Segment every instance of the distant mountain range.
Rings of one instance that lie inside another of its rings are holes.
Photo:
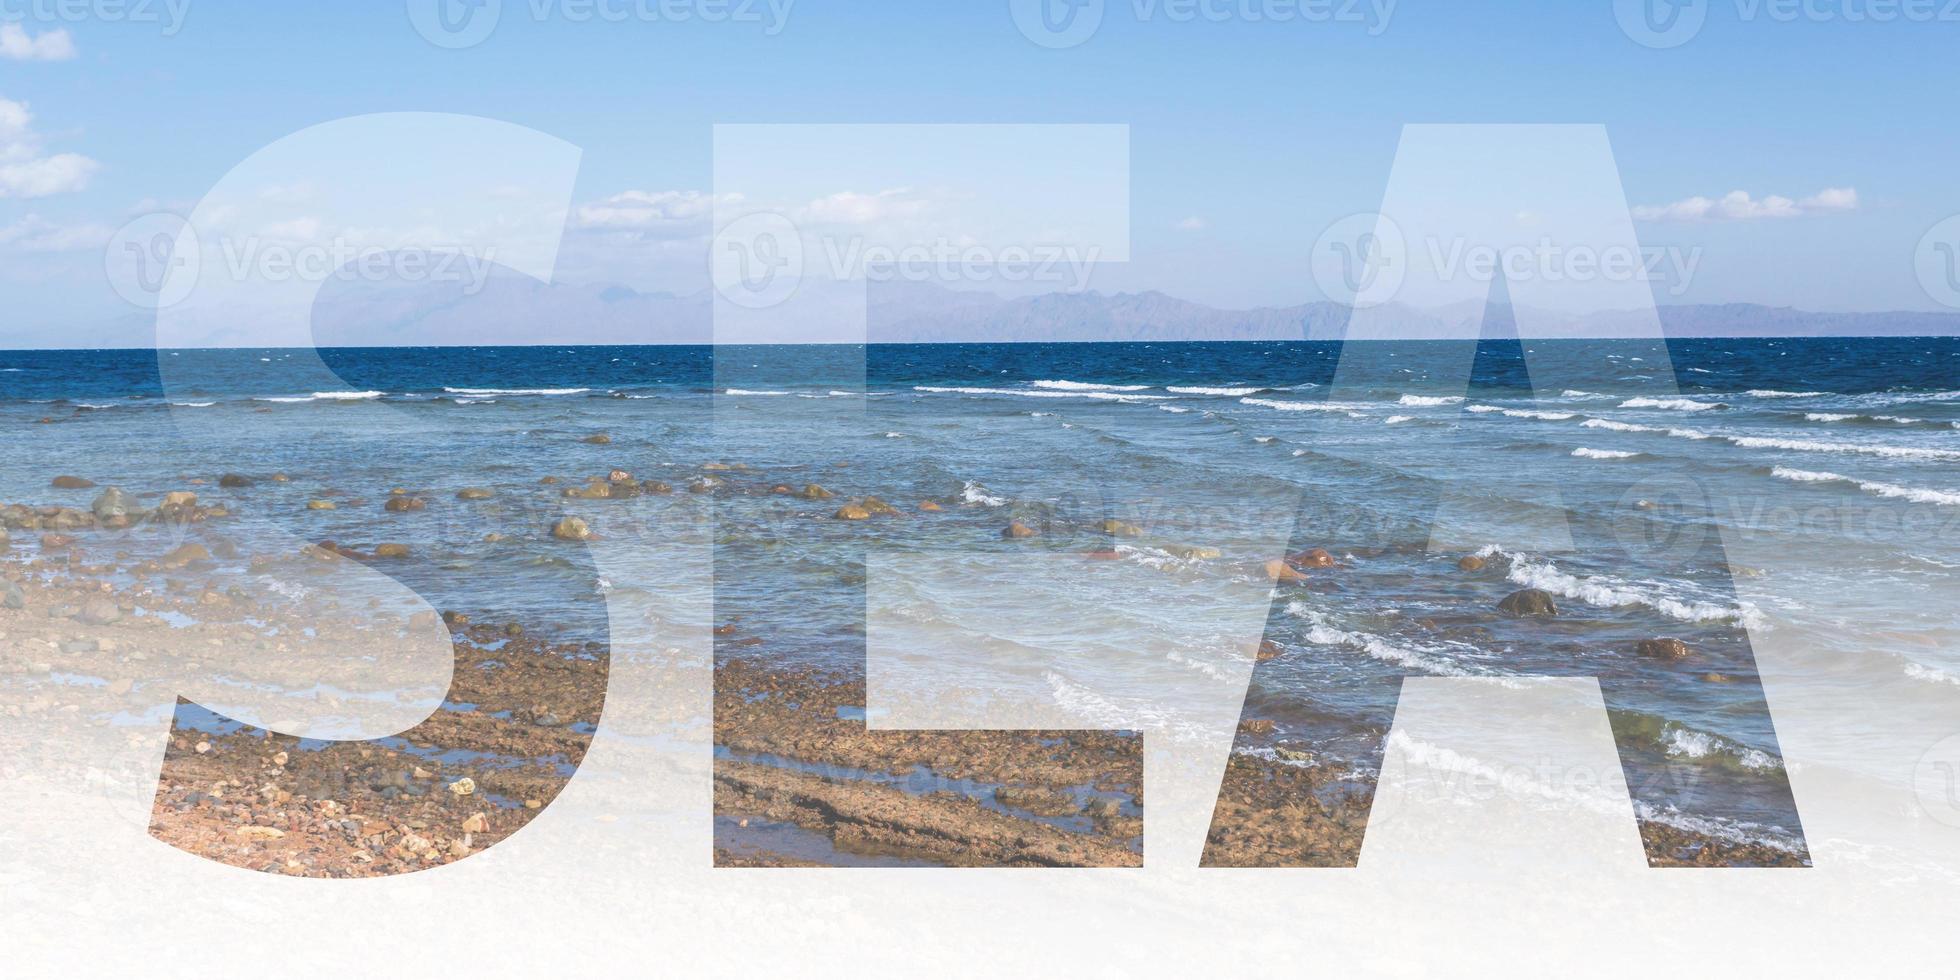
[[[456,284],[361,285],[330,284],[315,306],[315,337],[320,346],[607,344],[705,344],[713,342],[711,295],[706,291],[683,295],[602,285],[546,284],[513,274],[495,276],[470,296]],[[1203,341],[1340,340],[1351,315],[1346,305],[1330,302],[1236,310],[1219,309],[1154,291],[1111,294],[1088,292],[1009,297],[926,284],[886,282],[868,287],[868,339],[876,342]],[[1661,306],[1659,314],[1668,337],[1763,336],[1900,336],[1960,334],[1960,312],[1821,313],[1751,304]],[[1391,306],[1376,312],[1399,340],[1460,336],[1476,308],[1430,311]],[[1576,337],[1609,337],[1641,334],[1639,315],[1626,311],[1565,318],[1563,332]],[[154,347],[153,321],[146,315],[119,320],[114,331],[120,346]],[[211,323],[206,330],[209,346],[253,346],[249,324]],[[1514,310],[1494,303],[1483,314],[1485,332],[1509,334]]]

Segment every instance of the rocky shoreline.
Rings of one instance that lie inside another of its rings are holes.
[[[476,623],[449,613],[454,677],[440,710],[400,735],[366,742],[320,742],[219,723],[181,700],[164,743],[149,833],[172,846],[238,867],[296,876],[371,877],[442,865],[476,853],[522,828],[561,791],[589,747],[605,700],[611,653],[603,644],[550,639],[536,625]],[[827,671],[727,653],[714,663],[716,864],[729,867],[866,865],[1138,867],[1143,861],[1142,737],[1136,733],[879,731],[866,724],[862,673]],[[365,552],[323,541],[295,555],[243,555],[228,537],[199,530],[232,514],[227,504],[201,504],[192,491],[172,492],[151,508],[110,487],[90,507],[0,506],[0,575],[0,639],[9,717],[68,714],[130,727],[136,748],[143,723],[115,719],[146,700],[140,687],[201,676],[195,650],[250,650],[240,681],[308,687],[310,650],[435,627],[373,611],[337,610],[328,627],[305,636],[279,617],[277,602],[215,572],[214,560],[247,562],[253,571],[403,558],[408,547],[382,543]],[[1361,848],[1373,786],[1339,766],[1319,767],[1270,742],[1271,722],[1245,718],[1227,768],[1203,862],[1219,866],[1353,866]],[[1786,866],[1807,863],[1798,855],[1641,821],[1651,862],[1683,866]],[[672,493],[671,485],[614,472],[571,490],[545,488],[555,496],[588,500]],[[1275,584],[1310,583],[1340,565],[1331,553],[1314,548],[1264,566]],[[106,558],[90,536],[110,530],[179,542],[156,556],[138,557],[120,545]],[[1551,595],[1525,589],[1504,598],[1503,613],[1518,617],[1557,616]],[[764,481],[744,492],[837,506],[823,487]],[[877,497],[856,497],[829,516],[845,523],[901,514]],[[710,463],[689,491],[719,493],[748,468]],[[1087,531],[1095,557],[1141,529],[1108,520]],[[745,651],[762,640],[732,623],[714,629],[719,649]],[[389,514],[426,508],[423,498],[399,491],[381,496]],[[550,533],[578,541],[592,532],[566,517]],[[1658,641],[1641,656],[1681,658],[1680,641]],[[1000,532],[1007,540],[1048,536],[1017,520]],[[248,489],[251,479],[227,474],[219,487]],[[465,490],[458,500],[487,500],[490,490]],[[57,488],[80,489],[86,479],[59,477]],[[6,744],[8,753],[36,752],[37,746]],[[1258,659],[1282,655],[1270,642]]]

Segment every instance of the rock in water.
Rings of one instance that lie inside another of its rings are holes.
[[[1646,658],[1673,660],[1683,659],[1692,655],[1692,650],[1682,641],[1672,638],[1658,638],[1641,641],[1636,648],[1637,655]]]
[[[410,550],[409,545],[398,543],[383,543],[376,546],[373,554],[378,558],[405,558],[409,556]]]
[[[336,503],[330,500],[317,499],[308,501],[307,509],[312,510],[333,510],[337,509]]]
[[[831,498],[837,496],[834,492],[817,484],[812,483],[805,486],[799,495],[806,499],[814,500]]]
[[[211,556],[206,546],[193,542],[188,542],[164,554],[157,562],[160,567],[172,569],[181,568],[194,562],[210,560]]]
[[[233,473],[226,473],[219,478],[218,485],[224,488],[245,488],[253,485],[255,481],[245,476]]]
[[[1309,581],[1309,577],[1283,560],[1276,559],[1265,562],[1266,575],[1277,583]]]
[[[460,490],[456,495],[458,499],[469,501],[491,499],[494,495],[493,491],[486,488],[473,487]]]
[[[13,582],[0,579],[0,607],[17,610],[25,608],[26,601],[23,591]]]
[[[1138,537],[1143,533],[1141,527],[1135,524],[1115,519],[1104,519],[1099,523],[1098,528],[1101,533],[1113,537]]]
[[[1304,568],[1330,568],[1335,566],[1337,562],[1333,555],[1324,549],[1316,547],[1290,556],[1288,560],[1291,564]]]
[[[134,508],[126,493],[117,487],[111,486],[104,490],[92,503],[91,509],[98,521],[108,522],[116,518],[126,517]]]
[[[868,520],[872,512],[857,504],[847,504],[834,513],[834,519],[840,520],[857,521]]]
[[[184,491],[173,491],[165,494],[162,501],[162,507],[173,509],[188,509],[196,506],[198,498],[195,493]]]
[[[1546,618],[1558,616],[1558,612],[1553,596],[1544,590],[1536,589],[1524,589],[1513,593],[1500,602],[1498,609],[1502,612],[1513,617]]]
[[[1012,521],[1002,532],[1002,538],[1017,539],[1031,538],[1037,536],[1037,532],[1032,528],[1019,521]]]
[[[588,444],[599,445],[609,445],[612,441],[609,435],[601,433],[584,437],[581,441]]]
[[[565,517],[554,525],[551,532],[553,537],[561,540],[574,541],[582,541],[587,540],[592,536],[589,527],[582,519],[575,517]]]
[[[1487,563],[1485,558],[1477,555],[1469,555],[1460,559],[1456,566],[1462,571],[1471,572],[1479,571],[1485,568]]]
[[[53,478],[51,486],[58,489],[82,489],[93,488],[96,484],[92,481],[79,477],[68,475],[61,475]]]
[[[405,496],[391,496],[384,505],[384,511],[397,513],[419,511],[426,509],[426,502],[421,497]]]

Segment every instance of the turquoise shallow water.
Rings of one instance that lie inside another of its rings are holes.
[[[1748,631],[1803,639],[1798,683],[1867,685],[1906,721],[1948,713],[1960,673],[1956,609],[1923,598],[1960,565],[1960,342],[1910,339],[1443,344],[954,345],[856,348],[602,348],[0,353],[0,501],[86,505],[94,492],[49,489],[58,472],[153,496],[226,471],[260,478],[248,491],[199,490],[233,503],[242,577],[255,540],[406,541],[419,558],[389,572],[439,606],[604,640],[604,577],[584,552],[550,540],[544,528],[569,508],[615,539],[635,537],[657,558],[661,509],[686,501],[690,482],[715,479],[716,615],[768,640],[760,655],[857,671],[865,658],[867,555],[927,551],[955,557],[933,573],[887,580],[876,597],[910,641],[974,644],[973,617],[1032,672],[1042,659],[1204,634],[1203,582],[1245,585],[1273,555],[1248,543],[1327,548],[1343,567],[1274,595],[1265,634],[1289,654],[1254,671],[1246,713],[1276,721],[1275,741],[1314,745],[1320,761],[1370,773],[1403,676],[1598,676],[1636,797],[1650,812],[1800,848],[1802,835]],[[1057,579],[1051,598],[1071,614],[1033,623],[1011,599],[1029,553],[1112,552],[1117,566],[1158,571],[1165,596],[1145,613],[1110,614],[1094,574]],[[541,476],[577,481],[617,466],[676,486],[675,498],[645,498],[631,526],[603,501],[564,503]],[[836,504],[769,492],[811,483],[891,501],[907,512],[926,499],[946,508],[931,520],[829,521]],[[1547,624],[1494,616],[1495,599],[1524,586],[1553,592],[1563,615]],[[1684,638],[1697,652],[1687,664],[1635,657],[1641,639]],[[379,501],[394,486],[426,496],[430,510],[404,519],[380,516]],[[1832,732],[1830,763],[1856,769],[1860,743],[1884,733]],[[1044,532],[1030,544],[1000,540],[1010,516]],[[452,498],[464,486],[492,487],[497,498],[464,508]],[[1143,525],[1137,539],[1100,534],[1105,517]],[[324,495],[361,505],[307,512],[304,502]],[[1459,573],[1458,558],[1484,555],[1484,572]],[[748,468],[703,473],[713,460]]]

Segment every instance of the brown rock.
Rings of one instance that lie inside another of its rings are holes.
[[[935,501],[928,500],[919,504],[919,510],[925,512],[938,512],[943,511],[943,507]]]
[[[374,556],[378,558],[387,558],[392,559],[405,558],[410,555],[410,549],[408,545],[400,543],[383,543],[376,546],[374,550]]]
[[[805,486],[800,494],[803,498],[813,500],[834,498],[836,494],[820,485],[812,483]]]
[[[553,537],[561,540],[574,541],[582,541],[590,539],[591,533],[588,525],[582,519],[575,517],[565,517],[554,525],[551,532]]]
[[[52,487],[59,489],[84,489],[96,487],[94,482],[80,477],[64,475],[54,477],[51,483]]]
[[[1672,660],[1679,660],[1691,656],[1693,651],[1683,641],[1672,638],[1657,638],[1639,642],[1636,648],[1637,655],[1644,658]]]
[[[1485,568],[1487,563],[1485,558],[1477,555],[1471,555],[1461,558],[1456,565],[1461,570],[1467,572],[1479,571]]]
[[[1324,549],[1316,547],[1288,557],[1289,563],[1302,568],[1330,568],[1335,566],[1337,562],[1333,555]]]
[[[1513,593],[1500,602],[1498,609],[1507,615],[1524,618],[1548,618],[1557,616],[1558,612],[1553,596],[1544,590],[1536,589],[1524,589]]]
[[[167,492],[162,499],[162,507],[176,509],[194,507],[197,503],[197,497],[195,493],[184,491]]]
[[[470,487],[458,491],[456,495],[457,499],[466,501],[483,500],[494,497],[494,492],[486,488],[476,487]]]
[[[390,497],[384,505],[384,511],[398,513],[420,511],[426,509],[426,501],[418,497],[403,495]]]
[[[1262,639],[1257,649],[1255,656],[1256,662],[1264,662],[1277,659],[1283,654],[1282,648],[1274,641],[1270,639]]]
[[[845,505],[834,513],[834,519],[841,520],[857,521],[866,520],[871,517],[871,512],[863,506],[854,503]]]
[[[1001,532],[1003,538],[1012,539],[1022,539],[1036,537],[1039,532],[1017,520],[1012,522]]]
[[[194,562],[210,560],[211,556],[207,548],[201,544],[194,542],[187,542],[168,552],[158,559],[158,565],[163,568],[175,569],[184,567]]]
[[[1277,582],[1299,582],[1309,580],[1309,576],[1282,560],[1276,559],[1265,563],[1265,569],[1267,576]]]
[[[584,437],[580,441],[584,443],[595,445],[609,445],[612,441],[609,435],[603,433],[599,433]]]
[[[337,505],[334,501],[321,499],[315,499],[308,502],[306,506],[308,510],[314,510],[321,511],[337,509]]]
[[[222,474],[218,481],[219,486],[225,488],[245,488],[253,485],[254,481],[245,476],[233,473]]]
[[[1097,525],[1100,533],[1114,537],[1138,537],[1143,533],[1142,528],[1134,524],[1114,519],[1104,519]]]

